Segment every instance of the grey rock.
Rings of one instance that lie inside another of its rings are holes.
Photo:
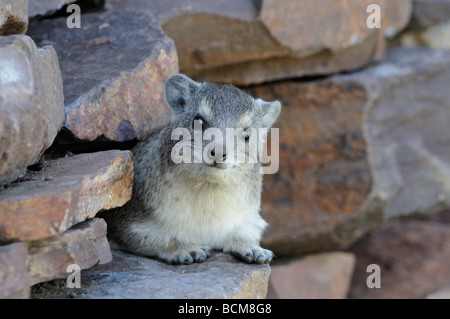
[[[0,173],[0,185],[13,181],[25,173],[26,167],[38,161],[41,155],[53,142],[62,125],[64,118],[64,102],[61,73],[56,53],[52,46],[48,46],[38,49],[30,37],[23,35],[15,35],[7,37],[0,37]]]
[[[385,63],[349,77],[349,79],[356,79],[366,87],[368,102],[365,106],[364,129],[371,171],[373,177],[372,196],[379,198],[384,204],[384,216],[388,218],[419,212],[425,213],[435,211],[450,203],[450,149],[444,146],[450,142],[450,92],[447,87],[450,82],[450,51],[421,49],[400,49],[392,51],[388,59]]]
[[[28,25],[28,0],[0,0],[0,36],[6,36],[16,34],[22,34],[26,33]]]
[[[211,298],[265,298],[270,272],[270,266],[266,264],[262,265],[246,264],[227,254],[216,252],[203,263],[198,264],[173,266],[156,260],[113,250],[113,261],[107,264],[98,266],[81,272],[81,288],[75,290],[65,287],[66,280],[59,280],[34,286],[32,292],[32,298],[90,298],[113,299],[186,298],[190,299]]]
[[[113,141],[123,141],[142,138],[150,131],[168,121],[170,114],[163,91],[163,84],[166,78],[178,72],[178,64],[177,55],[173,41],[164,34],[154,18],[140,13],[124,12],[100,12],[81,15],[81,29],[67,29],[66,18],[61,18],[38,21],[30,26],[29,35],[41,44],[54,44],[60,60],[64,83],[65,113],[66,117],[64,125],[77,139],[92,141],[100,137]]]

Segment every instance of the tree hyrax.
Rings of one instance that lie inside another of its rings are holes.
[[[210,256],[212,248],[229,252],[249,263],[266,263],[271,261],[274,253],[259,246],[260,239],[267,224],[259,215],[262,184],[261,163],[257,154],[251,152],[250,141],[255,141],[259,150],[263,142],[260,132],[267,132],[279,115],[282,106],[277,101],[269,103],[252,97],[231,85],[222,85],[196,82],[180,73],[169,78],[165,84],[165,93],[169,106],[175,111],[172,120],[161,129],[153,132],[133,149],[135,159],[133,193],[132,198],[125,206],[103,214],[108,224],[108,235],[113,245],[142,255],[156,257],[174,264],[182,263],[203,262]],[[231,130],[234,143],[225,143],[225,136]],[[214,129],[214,138],[208,136],[210,129]],[[233,151],[235,156],[228,155]]]

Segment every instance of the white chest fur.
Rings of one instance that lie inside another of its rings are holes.
[[[238,187],[231,185],[221,185],[204,182],[195,184],[173,183],[164,190],[160,205],[154,216],[161,229],[181,241],[193,244],[210,246],[212,248],[222,248],[224,242],[245,225],[260,224],[264,222],[259,215],[259,198],[255,198],[247,187]]]

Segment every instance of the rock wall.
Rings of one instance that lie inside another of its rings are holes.
[[[431,226],[421,218],[406,222],[407,231],[400,234],[397,218],[434,213],[450,206],[450,90],[450,31],[450,0],[349,0],[345,1],[203,0],[82,0],[78,1],[0,0],[0,298],[265,298],[355,298],[444,296],[449,284],[443,279],[448,248],[435,258],[446,231],[446,219],[436,218]],[[180,71],[198,80],[239,85],[258,98],[282,101],[283,109],[276,126],[280,129],[279,172],[264,177],[262,215],[270,224],[262,243],[278,256],[271,269],[268,265],[245,265],[227,255],[218,253],[204,264],[178,267],[111,250],[106,239],[106,223],[95,214],[125,204],[131,197],[134,160],[129,146],[167,122],[171,116],[162,91],[165,79]],[[407,274],[388,265],[402,264],[395,251],[402,251],[401,242],[417,242],[412,232],[431,232],[440,237],[422,249],[436,271],[428,272],[430,266],[405,267],[432,277],[416,286],[400,282]],[[367,263],[379,263],[393,284],[382,291],[370,291],[364,286]],[[84,279],[81,291],[67,288],[68,265],[79,264]],[[81,7],[80,28],[68,28],[66,6],[74,2]],[[368,4],[381,6],[381,29],[367,27]],[[392,248],[392,254],[376,254],[384,244]]]

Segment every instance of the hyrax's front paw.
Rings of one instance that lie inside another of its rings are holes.
[[[168,251],[163,252],[158,255],[158,257],[170,263],[175,265],[180,264],[191,264],[194,262],[200,263],[205,261],[209,257],[213,254],[210,248],[205,246],[201,246],[185,245],[187,246],[182,246],[174,250]]]
[[[241,247],[243,248],[233,250],[231,253],[235,256],[247,262],[248,263],[259,263],[257,264],[269,263],[271,262],[274,255],[272,251],[257,246],[255,247]]]

